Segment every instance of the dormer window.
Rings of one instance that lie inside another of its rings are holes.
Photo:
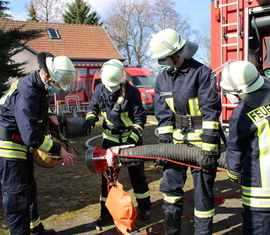
[[[51,28],[47,28],[48,36],[49,34],[50,39],[60,39],[61,38],[59,34],[57,29]]]

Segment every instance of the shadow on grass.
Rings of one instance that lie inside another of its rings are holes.
[[[95,227],[95,222],[90,223],[82,224],[81,225],[70,228],[60,231],[57,232],[57,235],[68,235],[83,234],[85,233],[90,234],[88,233],[95,234],[120,234],[116,231],[115,227],[110,226],[111,228],[104,231],[97,231]]]

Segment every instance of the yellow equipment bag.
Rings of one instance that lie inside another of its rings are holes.
[[[79,155],[79,153],[76,148],[71,145],[70,143],[63,135],[60,131],[60,129],[59,125],[56,125],[48,124],[48,126],[46,129],[45,134],[54,141],[60,143],[63,148],[68,152],[72,153],[74,156]],[[32,152],[33,160],[39,165],[46,168],[50,168],[54,167],[62,160],[60,156],[51,154],[37,149],[32,149]]]
[[[131,232],[133,227],[135,227],[136,228],[134,224],[136,220],[138,213],[131,200],[131,195],[123,190],[123,185],[119,183],[116,184],[118,185],[112,187],[110,190],[105,204],[107,208],[112,216],[116,227],[123,235],[127,235]]]

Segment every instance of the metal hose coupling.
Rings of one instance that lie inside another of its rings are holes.
[[[116,154],[120,154],[121,150],[135,147],[134,143],[129,145],[126,145],[116,146],[109,148],[106,150],[102,149],[98,147],[92,147],[87,149],[85,157],[86,164],[89,171],[93,174],[102,174],[104,169],[105,170],[111,167],[115,168],[114,167],[118,168],[122,166],[122,164],[120,160],[120,157]],[[139,159],[136,161],[140,161]]]

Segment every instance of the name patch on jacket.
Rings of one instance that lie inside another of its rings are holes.
[[[172,91],[166,91],[164,92],[160,92],[160,96],[162,97],[163,96],[172,96]]]
[[[268,104],[267,104],[263,106],[257,108],[248,113],[247,114],[250,119],[255,123],[260,121],[270,116],[270,103]]]

